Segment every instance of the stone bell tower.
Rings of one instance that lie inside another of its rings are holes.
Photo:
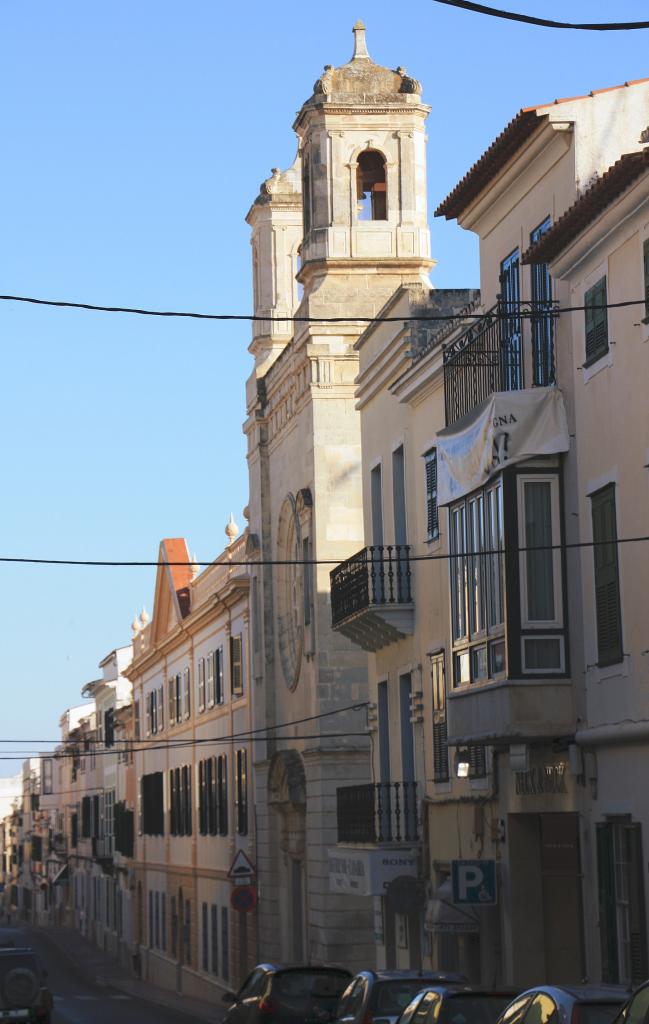
[[[323,278],[331,275],[349,277],[370,273],[377,288],[370,288],[365,304],[359,293],[357,312],[369,315],[373,295],[382,304],[400,284],[420,282],[428,288],[428,272],[432,266],[427,215],[426,187],[425,120],[431,108],[421,103],[421,85],[400,67],[395,71],[376,65],[368,55],[364,25],[358,21],[353,30],[355,41],[352,60],[338,69],[327,65],[293,124],[300,140],[304,232],[301,275],[311,316],[317,314],[317,306],[335,296],[329,286],[322,295]],[[346,286],[345,302],[350,297]]]
[[[256,363],[248,381],[246,432],[250,488],[248,557],[250,565],[253,688],[255,725],[270,733],[254,745],[254,773],[258,836],[259,947],[266,958],[302,962],[307,958],[359,968],[374,963],[372,897],[354,897],[353,913],[347,896],[330,888],[328,855],[337,842],[337,788],[371,780],[370,739],[366,732],[367,654],[331,625],[330,569],[358,552],[364,544],[360,418],[355,399],[359,356],[355,345],[366,325],[362,319],[377,316],[398,289],[405,285],[428,292],[431,264],[426,209],[425,121],[430,109],[422,103],[419,84],[401,68],[395,71],[375,64],[368,55],[363,25],[356,24],[353,58],[339,69],[327,66],[294,121],[300,147],[295,165],[265,181],[247,217],[252,229],[255,313],[272,319],[255,324],[250,348]],[[278,317],[295,316],[291,328]]]

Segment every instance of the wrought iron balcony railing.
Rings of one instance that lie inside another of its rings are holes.
[[[409,545],[375,546],[365,548],[332,570],[330,574],[331,585],[332,623],[334,628],[347,619],[373,606],[386,606],[412,603]]]
[[[555,301],[510,303],[500,300],[480,319],[475,321],[457,338],[444,347],[443,352],[446,424],[450,425],[468,413],[493,392],[519,390],[525,386],[525,372],[530,373],[532,386],[547,386],[555,383],[554,321],[558,313],[558,305]],[[526,340],[530,346],[526,352]]]
[[[337,789],[337,831],[339,843],[353,843],[380,844],[418,842],[420,838],[417,793],[417,782],[383,782],[348,786]]]

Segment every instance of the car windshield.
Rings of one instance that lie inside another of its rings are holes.
[[[349,975],[345,971],[307,969],[278,972],[274,979],[272,991],[273,998],[284,1005],[299,1006],[316,1005],[320,1008],[333,1009],[349,981]]]
[[[432,983],[432,979],[420,978],[412,978],[378,982],[374,987],[370,1001],[370,1008],[378,1014],[400,1015],[420,990]]]
[[[578,1004],[573,1015],[573,1021],[577,1024],[610,1024],[618,1013],[624,1000],[622,996],[619,1003],[606,1002],[596,1003],[582,1003]]]
[[[511,994],[495,994],[478,993],[474,994],[461,994],[455,995],[443,1001],[438,1024],[494,1024],[502,1011],[511,1000]]]

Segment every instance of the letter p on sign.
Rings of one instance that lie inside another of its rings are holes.
[[[453,901],[455,905],[493,905],[497,902],[495,860],[454,860],[452,864],[452,879]]]

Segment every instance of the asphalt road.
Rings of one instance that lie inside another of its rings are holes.
[[[156,1006],[107,986],[98,986],[77,971],[69,959],[35,929],[23,927],[0,928],[0,943],[10,941],[18,945],[28,945],[35,949],[48,973],[47,983],[54,996],[54,1011],[52,1024],[113,1024],[117,1021],[121,1024],[195,1024],[195,1018]]]

